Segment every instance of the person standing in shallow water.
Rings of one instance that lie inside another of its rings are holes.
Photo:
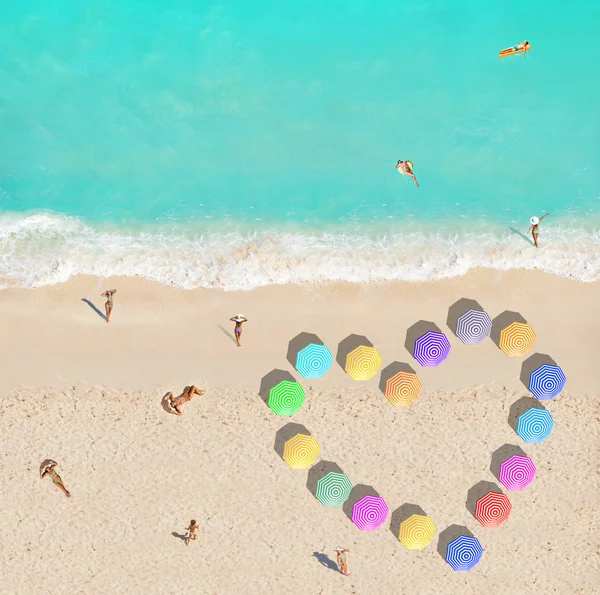
[[[549,213],[547,213],[540,218],[533,216],[530,220],[530,226],[527,232],[528,234],[531,229],[532,236],[534,243],[534,247],[539,248],[538,242],[539,230],[539,224],[545,217],[549,215]]]
[[[117,290],[115,289],[109,289],[100,295],[107,298],[105,305],[106,317],[106,322],[109,323],[110,317],[112,310],[114,302],[114,297],[113,297]]]
[[[229,319],[235,323],[235,327],[234,331],[236,343],[238,347],[241,346],[241,342],[240,342],[242,330],[242,323],[249,321],[243,315],[239,314]]]
[[[338,546],[335,550],[337,555],[337,564],[340,572],[346,576],[350,574],[347,567],[347,553],[351,550],[344,548]]]

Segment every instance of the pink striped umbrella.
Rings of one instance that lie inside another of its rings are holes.
[[[532,460],[527,456],[523,456],[514,454],[501,463],[499,468],[498,479],[507,490],[520,490],[529,485],[535,476],[536,470]]]
[[[352,512],[351,521],[361,530],[372,530],[376,529],[385,522],[389,511],[388,507],[384,500],[381,496],[373,495],[366,495],[352,505]]]

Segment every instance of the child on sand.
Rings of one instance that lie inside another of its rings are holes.
[[[235,330],[234,328],[235,339],[238,347],[241,346],[241,342],[240,342],[242,330],[242,323],[249,321],[243,315],[239,314],[229,319],[235,323]]]
[[[539,248],[538,242],[539,230],[539,224],[542,219],[549,215],[549,213],[547,213],[540,218],[533,216],[530,220],[530,226],[527,233],[531,230],[534,243],[534,247]]]
[[[106,317],[106,322],[109,323],[110,317],[112,310],[114,302],[114,297],[113,297],[117,290],[115,289],[109,289],[100,295],[107,298],[105,305]]]
[[[51,460],[47,460],[42,463],[40,470],[40,477],[43,478],[47,474],[49,475],[55,485],[61,489],[67,497],[71,496],[63,484],[62,480],[58,474],[55,470],[57,463]]]
[[[169,392],[165,395],[164,399],[172,413],[179,415],[183,415],[181,408],[183,404],[191,400],[194,395],[202,396],[205,392],[203,389],[199,389],[193,385],[186,387],[180,396],[173,398],[173,393]]]
[[[340,572],[346,576],[350,574],[347,568],[347,558],[346,553],[350,551],[349,549],[340,547],[339,546],[335,549],[337,556],[337,564]]]
[[[197,536],[196,531],[197,531],[199,527],[196,522],[197,521],[193,519],[190,521],[190,525],[186,528],[187,533],[186,540],[186,545],[189,545],[190,540],[196,540]]]

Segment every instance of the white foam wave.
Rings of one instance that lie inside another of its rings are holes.
[[[362,234],[358,232],[346,233],[340,230],[310,234],[297,231],[212,232],[205,233],[168,229],[127,232],[122,229],[99,229],[86,224],[79,219],[52,213],[0,214],[0,276],[2,287],[35,287],[63,282],[73,275],[81,274],[105,277],[116,275],[139,276],[165,284],[182,288],[219,288],[225,290],[248,290],[262,285],[327,281],[376,282],[391,280],[423,281],[462,275],[475,266],[504,270],[515,268],[536,269],[583,282],[600,279],[600,231],[586,232],[579,230],[544,227],[541,237],[542,248],[536,251],[520,234],[499,230],[485,235],[468,232],[454,237],[419,233]]]

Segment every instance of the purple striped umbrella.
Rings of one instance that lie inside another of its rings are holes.
[[[426,367],[437,366],[447,357],[451,347],[447,337],[441,332],[429,331],[417,338],[414,344],[413,356],[422,366]]]
[[[531,459],[527,456],[523,456],[514,454],[500,464],[498,479],[507,490],[520,490],[527,486],[533,479],[536,473],[536,469]]]
[[[381,496],[371,495],[366,495],[352,505],[352,512],[351,521],[361,530],[372,530],[376,529],[385,522],[389,511],[388,507],[384,500]]]

